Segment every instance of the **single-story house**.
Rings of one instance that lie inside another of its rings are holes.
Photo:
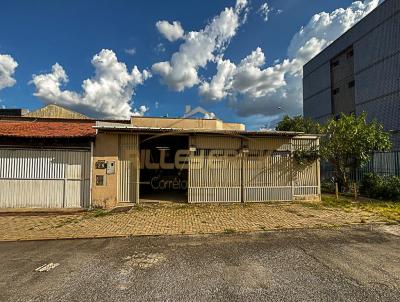
[[[227,123],[217,119],[135,117],[125,121],[96,121],[56,106],[50,106],[29,116],[13,117],[0,117],[0,208],[19,208],[28,207],[51,208],[72,208],[113,207],[120,204],[165,200],[190,203],[292,201],[298,199],[320,199],[319,160],[314,160],[301,165],[295,160],[294,152],[318,146],[318,136],[292,132],[264,131],[246,131],[243,124]]]
[[[132,117],[130,123],[123,123],[98,121],[94,127],[97,132],[93,150],[93,173],[92,204],[96,206],[109,207],[121,203],[137,203],[141,201],[171,200],[190,203],[291,201],[297,199],[320,199],[319,160],[300,165],[293,157],[293,151],[318,146],[319,141],[317,136],[291,132],[265,131],[246,131],[243,124],[229,123],[214,119]]]

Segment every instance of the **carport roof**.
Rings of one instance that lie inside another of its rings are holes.
[[[92,127],[95,125],[94,121],[89,122],[75,121],[54,121],[26,120],[20,121],[0,120],[0,137],[27,137],[34,138],[32,137],[45,138],[64,138],[95,137],[97,131]]]
[[[266,136],[285,136],[290,137],[299,136],[303,136],[303,135],[317,138],[317,135],[305,134],[301,132],[277,131],[269,130],[252,131],[240,130],[220,130],[198,129],[174,128],[144,127],[140,127],[126,124],[98,121],[94,127],[99,130],[108,131],[135,132],[150,133],[159,132],[173,132],[179,134],[230,134],[243,135]]]

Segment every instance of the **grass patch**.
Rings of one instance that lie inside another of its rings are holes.
[[[66,219],[65,219],[61,221],[56,225],[55,224],[54,228],[60,228],[66,225],[70,224],[74,224],[80,222],[80,219],[74,218],[68,218]]]
[[[144,206],[140,204],[136,204],[130,211],[144,211]]]
[[[235,233],[237,231],[234,229],[230,228],[226,228],[225,230],[224,228],[224,233],[229,234]]]
[[[372,202],[363,202],[358,205],[362,210],[374,213],[386,218],[387,220],[392,221],[400,222],[400,203],[390,202],[383,202],[376,201]]]
[[[320,203],[308,202],[303,202],[303,200],[300,204],[305,207],[315,209],[322,209],[323,207],[324,206]]]
[[[333,208],[350,208],[356,204],[352,199],[344,197],[340,197],[339,199],[336,199],[336,197],[327,195],[323,195],[322,194],[321,203],[324,207]]]
[[[384,218],[388,221],[400,222],[400,202],[382,201],[371,199],[361,197],[360,199],[356,201],[350,197],[342,196],[337,200],[335,196],[329,195],[322,195],[321,202],[319,203],[314,203],[308,202],[302,203],[303,206],[316,209],[328,208],[333,209],[340,209],[346,212],[350,212],[355,209],[368,212],[376,214]]]
[[[104,217],[110,215],[111,215],[113,214],[109,211],[107,211],[103,209],[95,209],[93,212],[93,217]]]

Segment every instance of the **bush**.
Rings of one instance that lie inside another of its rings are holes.
[[[328,193],[335,194],[335,182],[332,180],[325,180],[321,181],[321,192],[324,193]]]
[[[361,193],[366,195],[369,197],[384,200],[400,201],[400,177],[396,176],[380,176],[374,173],[368,173],[364,175],[361,187]]]

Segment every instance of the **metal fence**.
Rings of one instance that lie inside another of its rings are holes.
[[[350,177],[351,181],[360,182],[362,181],[365,174],[368,173],[375,173],[382,176],[400,176],[400,151],[395,151],[393,152],[377,152],[373,154],[372,158],[365,166],[361,167],[350,173]],[[321,162],[321,180],[331,180],[335,175],[333,167],[329,163],[325,162]]]

